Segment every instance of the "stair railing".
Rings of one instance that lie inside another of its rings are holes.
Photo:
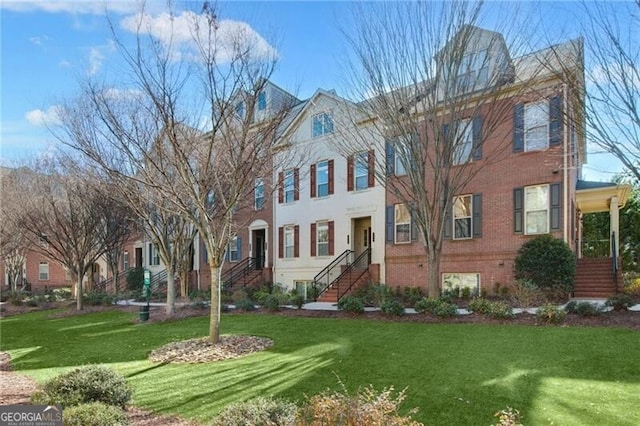
[[[351,250],[347,249],[337,257],[328,265],[319,272],[314,278],[313,285],[318,291],[318,296],[326,291],[340,274],[342,273],[341,268],[352,264],[354,252]]]
[[[371,249],[368,248],[356,258],[340,275],[334,282],[337,284],[337,291],[338,301],[351,290],[356,282],[368,271],[368,267],[371,262]],[[347,285],[341,287],[340,284],[346,276]]]
[[[613,275],[615,286],[616,294],[618,291],[618,260],[616,240],[616,235],[614,230],[611,235],[611,247],[612,267]]]
[[[166,269],[164,269],[164,270],[160,272],[153,275],[150,282],[150,288],[153,290],[159,290],[162,284],[167,282],[167,278],[168,274]]]
[[[230,269],[223,274],[221,278],[223,288],[226,289],[233,287],[233,285],[239,282],[243,282],[243,288],[247,283],[243,281],[249,273],[255,269],[257,259],[252,257],[247,257]]]

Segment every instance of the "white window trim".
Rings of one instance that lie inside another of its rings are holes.
[[[333,133],[335,128],[335,124],[333,121],[333,115],[329,112],[324,112],[313,115],[311,122],[312,129],[312,137],[317,138],[321,137],[325,135]],[[315,126],[316,120],[320,120],[320,131],[317,135],[315,132]],[[329,131],[327,124],[328,123],[327,118],[331,123],[331,128]]]
[[[316,256],[329,256],[329,221],[320,221],[316,223]],[[321,243],[320,238],[320,234],[321,228],[326,230],[327,238],[326,242]],[[326,246],[326,254],[322,254],[320,248],[321,244]]]
[[[454,240],[468,240],[473,238],[473,198],[471,194],[464,194],[466,195],[455,196],[453,200],[453,212],[452,216],[453,224],[453,231],[452,236]],[[463,216],[457,217],[455,205],[458,200],[467,197],[469,198],[470,211],[468,216]],[[456,220],[469,220],[470,225],[469,230],[469,237],[456,237]]]
[[[284,251],[283,258],[287,259],[291,259],[295,258],[295,229],[293,225],[288,225],[284,227],[283,238],[284,238],[283,245]],[[287,245],[287,236],[290,235],[291,245]],[[291,251],[290,256],[288,254],[288,247]]]
[[[542,100],[537,102],[531,102],[524,105],[524,115],[523,119],[524,125],[523,133],[524,143],[524,152],[531,152],[540,151],[549,148],[549,100]],[[534,126],[529,126],[527,120],[527,108],[540,108],[541,104],[546,110],[546,118],[544,126],[545,128],[544,142],[544,146],[540,147],[530,148],[529,145],[528,137],[527,137],[529,129],[532,129],[540,127],[544,125]]]
[[[255,178],[254,193],[254,210],[257,211],[262,210],[264,207],[265,200],[264,189],[264,183],[263,179],[259,178],[257,178],[256,180]],[[258,194],[259,192],[258,188],[260,188],[261,195],[259,198]],[[261,200],[261,204],[262,205],[258,206],[258,201]]]
[[[369,153],[366,151],[361,151],[356,153],[354,157],[354,165],[353,163],[354,170],[353,177],[354,181],[353,183],[354,191],[361,191],[365,190],[369,187],[368,183],[369,167]],[[364,164],[364,174],[358,174],[358,164]],[[362,187],[358,187],[358,178],[365,178],[365,185]]]
[[[523,217],[524,235],[540,235],[549,233],[550,221],[550,184],[543,184],[541,185],[532,185],[524,187],[523,196]],[[535,188],[539,188],[546,187],[547,192],[546,201],[545,199],[546,205],[545,211],[546,213],[546,227],[544,231],[540,232],[528,232],[528,212],[539,212],[543,210],[533,210],[529,211],[527,204],[527,189]]]
[[[315,178],[316,182],[316,197],[320,198],[329,196],[329,160],[324,160],[316,163],[316,174]],[[324,170],[326,174],[326,182],[322,183],[320,182],[321,170],[320,164],[324,164]],[[321,196],[320,189],[322,185],[326,185],[326,194]]]
[[[457,286],[450,282],[456,283],[459,290],[461,292],[463,288],[467,287],[472,289],[472,296],[475,290],[477,294],[475,295],[479,296],[482,287],[481,284],[481,274],[474,272],[456,273],[450,272],[442,273],[442,287],[443,291],[451,290]],[[468,285],[468,283],[473,278],[471,277],[475,276],[476,281],[476,285]],[[465,278],[467,278],[467,282],[465,282]],[[447,280],[449,280],[449,284],[447,284]]]
[[[228,246],[229,254],[228,258],[230,262],[235,263],[239,261],[239,256],[237,244],[237,236],[233,236],[229,241]],[[235,259],[232,254],[233,253],[235,253]]]
[[[473,121],[470,119],[464,119],[459,121],[457,126],[454,151],[453,156],[453,165],[459,165],[464,164],[472,158],[473,142]]]
[[[410,210],[406,204],[394,204],[394,244],[407,244],[411,243],[411,229],[412,227]],[[398,241],[398,225],[408,226],[408,237],[407,241]],[[398,208],[400,208],[403,207],[406,209],[408,217],[408,222],[398,222]]]
[[[49,281],[50,277],[50,270],[49,263],[47,262],[40,262],[39,265],[38,276],[38,280],[41,281]],[[46,269],[47,270],[43,272],[43,265]]]
[[[402,151],[403,151],[402,147],[400,146],[400,142],[396,141],[393,146],[394,152],[394,175],[398,176],[402,176],[407,175],[407,171],[405,165],[402,160],[402,159],[406,157]]]
[[[284,172],[284,203],[292,203],[295,199],[295,176],[294,169],[290,169]],[[288,197],[290,193],[290,198]]]

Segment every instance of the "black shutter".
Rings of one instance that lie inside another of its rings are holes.
[[[524,151],[524,104],[516,104],[513,109],[513,152],[520,152]]]
[[[472,125],[472,141],[473,139],[472,148],[472,158],[474,161],[482,159],[482,130],[483,120],[481,116],[477,116],[473,118]]]
[[[411,202],[410,207],[411,223],[410,236],[412,241],[417,241],[418,237],[417,216],[417,211],[416,204]]]
[[[555,183],[550,185],[550,230],[560,230],[561,212],[561,188],[559,183]]]
[[[237,255],[237,260],[241,260],[243,259],[242,254],[242,241],[241,237],[237,237],[236,243]]]
[[[552,146],[559,145],[562,141],[562,117],[563,113],[562,96],[557,96],[550,99],[549,104],[549,145]]]
[[[473,194],[472,199],[472,220],[473,236],[474,238],[482,236],[482,194]]]
[[[514,233],[524,233],[524,188],[514,188]]]
[[[385,149],[386,153],[386,172],[387,176],[392,176],[395,172],[395,152],[393,143],[386,139]]]
[[[394,244],[394,227],[395,223],[394,214],[394,207],[394,205],[386,206],[386,244]]]
[[[445,212],[444,223],[444,239],[451,239],[453,234],[453,203],[450,202]]]

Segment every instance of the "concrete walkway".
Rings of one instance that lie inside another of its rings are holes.
[[[311,302],[303,305],[301,309],[320,311],[338,311],[337,303],[321,302]],[[605,307],[606,299],[572,299],[572,301],[580,302],[588,302],[603,308],[604,311],[611,311],[612,307]],[[147,302],[137,302],[133,299],[128,300],[120,300],[116,302],[117,305],[130,306],[145,306]],[[527,308],[529,309],[513,308],[514,315],[524,312],[535,314],[538,308]],[[465,308],[459,308],[457,311],[458,315],[467,315],[473,313]],[[156,307],[163,307],[167,304],[160,302],[150,302],[149,305]],[[370,307],[365,307],[365,312],[373,312],[380,311],[380,308]],[[640,312],[640,303],[628,308],[631,311]],[[405,314],[414,314],[417,312],[412,308],[405,308]],[[176,307],[188,306],[188,303],[176,303]],[[285,305],[286,308],[297,309],[292,305]],[[567,304],[560,304],[558,308],[564,308]],[[230,309],[235,309],[235,305],[228,305]]]

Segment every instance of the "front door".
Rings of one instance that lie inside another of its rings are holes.
[[[360,256],[363,252],[371,247],[372,238],[371,231],[371,217],[365,217],[363,218],[358,218],[353,220],[353,242],[352,246],[355,253],[356,258]],[[367,262],[370,263],[370,256]]]
[[[258,230],[253,230],[253,251],[252,255],[256,260],[255,264],[257,269],[263,269],[265,265],[265,254],[266,250],[265,239],[265,235],[266,233],[264,229]]]

